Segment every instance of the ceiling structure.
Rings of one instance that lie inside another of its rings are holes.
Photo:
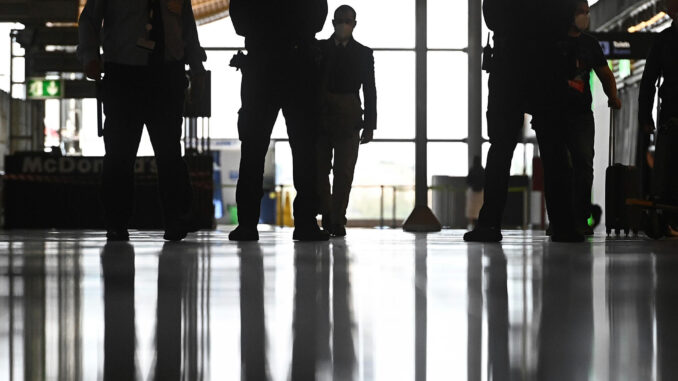
[[[222,19],[228,17],[229,13],[229,4],[230,0],[192,0],[192,4],[193,10],[197,23],[201,25]],[[81,12],[87,0],[80,0],[80,10]]]

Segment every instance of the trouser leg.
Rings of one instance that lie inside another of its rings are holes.
[[[317,177],[319,204],[319,212],[325,218],[329,216],[331,208],[331,185],[329,180],[329,176],[332,169],[333,149],[329,135],[324,133],[319,136],[317,144],[317,166],[318,172]]]
[[[544,168],[545,194],[546,204],[549,217],[554,233],[563,232],[568,232],[574,229],[572,168],[570,164],[569,155],[560,123],[553,119],[548,119],[535,126],[542,160]]]
[[[159,187],[166,228],[176,227],[180,219],[189,213],[192,193],[188,169],[181,152],[182,112],[186,82],[182,65],[178,66],[168,66],[159,69],[153,78],[151,99],[146,122],[150,138],[155,154],[158,169]]]
[[[317,141],[317,131],[319,123],[313,89],[313,79],[311,75],[306,75],[293,69],[283,99],[283,114],[285,118],[293,159],[293,173],[294,185],[297,192],[293,207],[294,211],[295,226],[310,226],[317,223],[316,218],[318,208],[317,177],[316,147]]]
[[[578,115],[570,119],[568,124],[566,140],[574,173],[573,177],[574,197],[574,216],[576,224],[585,224],[591,213],[591,191],[594,175],[593,167],[594,153],[595,125],[592,112],[582,115]]]
[[[134,207],[134,166],[143,128],[142,107],[146,88],[144,84],[134,81],[127,71],[108,66],[106,75],[103,82],[104,96],[105,127],[104,132],[105,155],[103,162],[102,187],[102,196],[105,214],[106,229],[117,229],[126,228],[132,215]]]
[[[520,95],[516,90],[520,87],[514,84],[513,73],[501,72],[490,76],[487,118],[489,136],[491,145],[488,154],[486,165],[486,178],[483,207],[480,212],[478,223],[479,226],[500,228],[501,222],[507,197],[511,163],[515,148],[521,136],[524,122],[524,113],[519,101]]]
[[[332,196],[332,214],[335,224],[346,225],[347,221],[346,217],[346,213],[349,201],[355,169],[358,157],[360,141],[359,131],[355,131],[350,135],[335,139],[334,148],[335,146],[335,154],[333,166],[333,170],[334,178]]]
[[[241,91],[242,107],[239,112],[238,129],[241,145],[241,157],[238,182],[236,192],[236,199],[238,210],[238,217],[240,225],[253,227],[258,224],[263,193],[263,178],[265,159],[270,143],[270,136],[280,108],[274,102],[276,89],[272,78],[265,68],[261,69],[255,66],[250,68],[243,69],[243,74]]]

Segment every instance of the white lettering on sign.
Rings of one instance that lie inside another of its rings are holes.
[[[615,48],[622,49],[627,49],[631,48],[631,43],[627,41],[614,41],[613,44]]]
[[[43,168],[46,173],[55,173],[57,170],[57,163],[55,159],[45,159],[43,166]]]

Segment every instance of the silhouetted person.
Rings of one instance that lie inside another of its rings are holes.
[[[375,83],[373,51],[353,39],[353,31],[356,25],[356,11],[349,6],[343,5],[335,10],[333,22],[335,32],[330,38],[320,42],[323,59],[321,96],[322,126],[318,143],[318,178],[320,202],[320,210],[324,229],[334,236],[341,237],[346,235],[345,226],[347,222],[346,215],[360,145],[372,141],[377,119],[377,95]],[[359,92],[362,86],[365,102],[364,121]],[[331,171],[335,177],[330,186],[329,175]]]
[[[509,1],[501,0],[484,0],[483,9],[486,24],[494,33],[494,51],[492,57],[486,56],[486,70],[490,72],[487,117],[488,133],[491,145],[488,154],[486,165],[486,181],[484,195],[484,203],[480,213],[477,226],[463,237],[466,241],[487,242],[497,242],[502,240],[501,223],[507,197],[511,163],[515,147],[523,135],[524,115],[542,107],[542,100],[548,92],[548,85],[552,82],[548,72],[553,56],[551,52],[559,28],[564,33],[562,1],[526,0]]]
[[[134,289],[135,266],[134,264],[135,254],[133,246],[127,243],[109,243],[104,246],[101,255],[101,260],[103,272],[104,290],[104,381],[136,380],[136,369],[135,358],[136,351]]]
[[[327,15],[327,0],[295,0],[284,2],[269,0],[256,1],[248,0],[231,0],[230,13],[236,32],[244,37],[248,55],[232,63],[242,69],[241,106],[239,113],[238,130],[241,143],[241,158],[236,196],[239,225],[228,237],[235,241],[255,241],[259,238],[257,229],[263,192],[262,187],[265,157],[269,147],[271,133],[278,114],[282,110],[287,126],[293,158],[294,183],[297,193],[294,203],[295,232],[294,239],[306,241],[327,240],[329,235],[319,229],[316,219],[318,204],[316,184],[317,169],[315,152],[318,126],[318,107],[317,103],[319,50],[314,35],[322,29]]]
[[[202,81],[206,56],[200,45],[190,0],[159,0],[124,2],[105,0],[88,0],[80,17],[78,56],[85,66],[86,77],[100,81],[103,60],[99,55],[100,46],[104,45],[103,67],[105,75],[101,83],[103,104],[106,117],[104,133],[105,151],[102,185],[106,227],[108,240],[129,240],[127,228],[134,207],[134,166],[143,128],[146,124],[156,158],[165,229],[165,239],[175,241],[185,238],[187,231],[185,219],[189,211],[191,199],[191,187],[187,167],[181,156],[182,114],[186,86],[185,65],[189,63],[196,85]]]
[[[661,108],[657,125],[658,133],[655,152],[654,167],[652,182],[652,195],[661,202],[678,205],[678,178],[675,174],[678,163],[678,111],[678,51],[676,47],[678,43],[678,0],[673,0],[666,0],[667,12],[673,20],[672,25],[659,34],[647,58],[640,87],[639,104],[639,119],[640,125],[647,134],[651,134],[655,129],[655,122],[652,114],[655,98],[655,87],[660,78],[662,82],[659,92]],[[678,216],[674,213],[670,213],[668,223],[674,229],[678,229]]]
[[[241,328],[241,367],[242,371],[241,380],[246,381],[262,381],[270,379],[268,371],[268,366],[266,352],[266,332],[264,298],[264,275],[263,252],[259,246],[240,242],[239,246],[240,270],[240,306]]]
[[[592,109],[592,96],[590,84],[591,71],[595,71],[608,98],[608,105],[615,109],[621,108],[621,102],[617,95],[616,81],[599,44],[595,38],[585,33],[590,23],[590,10],[587,0],[574,0],[574,10],[567,36],[560,42],[566,69],[567,88],[561,110],[553,112],[550,116],[536,115],[534,124],[543,158],[545,177],[545,197],[551,223],[553,240],[581,240],[580,234],[593,235],[593,229],[587,224],[592,211],[591,194],[594,174],[593,169],[595,125]],[[569,185],[564,181],[571,176],[563,176],[563,172],[572,171],[571,180],[573,184]],[[560,211],[561,207],[571,209],[573,221],[568,221],[570,214]]]
[[[654,266],[656,277],[656,281],[654,288],[656,296],[655,315],[656,319],[657,359],[657,366],[658,380],[664,381],[678,379],[678,368],[676,365],[676,358],[678,358],[678,326],[676,323],[678,320],[678,306],[676,303],[675,276],[678,271],[678,262],[675,257],[675,252],[673,248],[669,248],[655,254]]]

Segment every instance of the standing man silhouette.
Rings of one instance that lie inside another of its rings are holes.
[[[375,80],[373,51],[354,40],[352,35],[356,24],[356,11],[348,5],[342,5],[336,9],[333,21],[335,32],[330,38],[321,42],[323,60],[321,96],[322,104],[322,127],[318,143],[318,180],[323,228],[336,237],[346,236],[346,214],[360,145],[372,141],[377,119],[377,96]],[[365,101],[364,121],[359,91],[362,86]],[[332,170],[334,177],[333,185],[330,186],[329,175]]]
[[[241,143],[241,160],[236,195],[239,225],[228,237],[233,241],[255,241],[259,239],[257,228],[260,212],[265,157],[270,144],[270,136],[280,109],[285,117],[293,158],[294,183],[297,193],[294,203],[295,229],[293,239],[303,241],[327,241],[330,235],[318,227],[316,219],[318,200],[316,186],[316,161],[315,152],[318,124],[317,105],[319,49],[314,35],[323,28],[328,9],[326,0],[294,0],[283,2],[271,0],[231,0],[230,13],[236,32],[244,37],[248,55],[232,63],[242,70],[241,107],[239,113],[238,130]]]
[[[552,63],[556,59],[555,48],[558,36],[565,33],[570,24],[569,0],[483,0],[483,12],[487,26],[494,32],[494,53],[486,68],[490,71],[487,116],[488,133],[491,143],[486,164],[484,202],[475,228],[464,235],[464,240],[470,242],[498,242],[502,240],[501,224],[507,197],[511,163],[514,151],[523,133],[525,113],[534,113],[558,104],[557,96],[552,95],[558,85],[555,71],[551,70]]]
[[[182,158],[181,145],[183,104],[187,83],[184,65],[190,65],[194,85],[203,84],[205,53],[200,44],[190,0],[150,0],[144,1],[88,0],[80,17],[78,54],[88,78],[100,81],[102,62],[99,52],[103,43],[103,64],[105,75],[102,81],[104,111],[106,116],[104,133],[105,151],[102,182],[107,238],[111,241],[129,241],[127,228],[134,206],[134,166],[144,124],[146,125],[156,157],[166,240],[179,241],[187,236],[187,218],[191,200],[191,185],[186,164]]]

